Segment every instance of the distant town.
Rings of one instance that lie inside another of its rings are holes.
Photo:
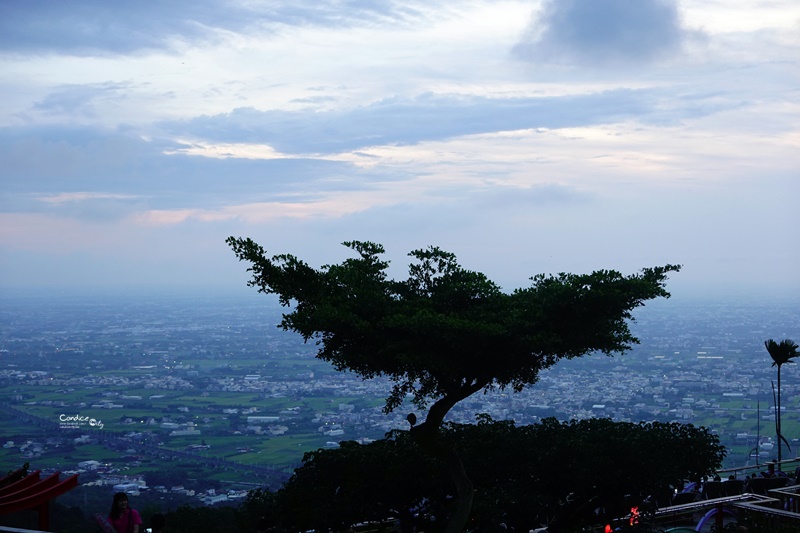
[[[122,299],[84,298],[3,298],[0,314],[0,406],[2,410],[0,468],[9,471],[26,462],[38,468],[81,473],[81,484],[137,493],[145,491],[170,497],[178,495],[209,505],[239,500],[253,487],[278,488],[301,462],[304,453],[322,447],[335,447],[343,440],[366,442],[384,437],[387,431],[408,429],[406,415],[416,409],[409,403],[388,414],[382,409],[392,383],[384,379],[363,380],[352,374],[338,372],[314,358],[316,346],[277,328],[282,308],[268,298],[139,297]],[[541,376],[539,383],[519,393],[500,390],[479,393],[455,406],[450,421],[473,423],[478,412],[524,425],[549,417],[566,420],[606,417],[621,421],[675,421],[709,427],[729,450],[725,467],[752,465],[775,456],[773,389],[776,372],[764,347],[765,339],[800,338],[800,302],[678,301],[671,299],[639,308],[632,329],[642,342],[625,355],[613,358],[597,355],[561,362]],[[782,376],[783,432],[792,445],[783,458],[796,457],[800,439],[800,368],[786,364]],[[179,467],[172,478],[161,467],[166,460]]]

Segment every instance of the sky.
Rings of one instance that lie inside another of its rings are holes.
[[[342,241],[365,240],[384,244],[393,277],[405,277],[409,251],[434,245],[455,253],[463,267],[483,272],[506,290],[527,286],[531,275],[613,269],[628,274],[667,262],[684,266],[667,284],[674,294],[800,295],[800,4],[795,0],[291,0],[195,0],[191,2],[76,0],[0,0],[0,290],[124,288],[246,289],[247,271],[224,242],[227,236],[251,237],[271,253],[291,253],[318,267],[350,257]]]

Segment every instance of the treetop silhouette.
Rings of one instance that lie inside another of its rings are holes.
[[[318,358],[332,363],[337,370],[349,370],[366,379],[385,375],[395,383],[384,408],[388,413],[400,406],[408,395],[420,410],[431,404],[424,422],[411,428],[416,441],[431,454],[448,461],[462,503],[470,499],[471,486],[454,451],[443,446],[439,438],[441,425],[450,409],[460,401],[481,390],[512,388],[515,392],[537,382],[540,372],[563,359],[571,359],[595,352],[611,355],[625,352],[638,341],[630,332],[627,321],[633,319],[632,310],[655,298],[670,296],[664,287],[668,273],[681,270],[678,264],[644,269],[627,277],[614,270],[601,270],[588,274],[535,275],[529,286],[506,293],[483,274],[463,268],[452,253],[433,247],[412,251],[408,278],[398,281],[387,278],[388,262],[381,258],[385,248],[377,243],[357,241],[344,242],[358,256],[316,269],[290,254],[267,256],[265,249],[250,239],[229,237],[226,241],[240,260],[249,261],[252,277],[248,284],[264,293],[277,295],[282,305],[294,307],[284,315],[280,326],[319,343]],[[469,504],[465,502],[460,513],[468,512]]]
[[[435,247],[410,252],[416,261],[409,266],[409,278],[401,281],[388,280],[386,272],[389,263],[379,258],[384,252],[382,245],[354,240],[343,244],[357,252],[359,257],[315,269],[288,253],[267,257],[264,248],[251,240],[230,237],[227,241],[240,260],[251,262],[252,279],[247,283],[262,292],[277,294],[283,306],[294,306],[294,311],[284,314],[280,327],[300,333],[307,340],[316,340],[320,347],[318,357],[333,364],[339,370],[350,370],[364,378],[387,376],[396,383],[386,403],[387,412],[397,408],[410,393],[416,406],[423,408],[430,402],[453,396],[464,398],[481,389],[512,387],[516,392],[537,381],[539,372],[564,358],[569,359],[597,351],[609,355],[626,351],[638,341],[631,333],[626,321],[633,318],[630,311],[652,298],[670,296],[663,286],[668,272],[680,270],[677,265],[643,269],[640,274],[624,276],[615,271],[604,270],[585,275],[566,274],[533,276],[531,286],[505,293],[483,274],[465,269],[457,263],[455,255]]]

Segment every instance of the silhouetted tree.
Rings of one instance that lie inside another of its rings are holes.
[[[777,397],[775,403],[776,411],[775,415],[776,433],[776,437],[778,441],[778,462],[782,461],[782,447],[784,443],[791,449],[788,442],[782,434],[781,421],[781,369],[783,364],[792,362],[791,360],[799,355],[797,343],[789,339],[783,340],[779,343],[771,339],[764,342],[766,348],[773,361],[772,366],[777,366]]]
[[[350,370],[365,378],[388,376],[395,383],[384,408],[387,412],[399,407],[408,394],[421,410],[431,402],[425,421],[417,425],[414,413],[409,414],[412,437],[426,452],[446,462],[457,493],[447,532],[460,532],[468,520],[474,488],[456,451],[442,442],[440,428],[451,407],[480,390],[511,387],[515,392],[537,382],[540,371],[559,361],[598,352],[610,355],[623,352],[638,341],[626,325],[633,309],[654,298],[670,296],[664,286],[668,274],[681,268],[675,265],[643,269],[639,274],[625,276],[615,271],[597,271],[587,275],[562,274],[533,276],[531,286],[505,293],[483,274],[461,268],[453,254],[435,247],[409,252],[415,261],[409,266],[409,278],[398,282],[387,278],[388,263],[379,257],[385,251],[380,244],[356,241],[343,243],[360,256],[316,270],[290,254],[267,256],[264,248],[250,239],[229,237],[227,241],[239,259],[251,262],[252,279],[247,283],[262,292],[277,294],[282,305],[295,307],[283,316],[282,327],[319,342],[318,358],[332,363],[337,370]]]
[[[443,424],[442,440],[459,451],[476,489],[469,529],[500,532],[501,522],[522,532],[546,522],[552,531],[577,530],[608,518],[594,511],[599,508],[614,519],[629,512],[631,494],[637,499],[660,493],[686,479],[711,472],[720,466],[726,451],[707,429],[675,423],[627,423],[601,419],[568,422],[546,419],[539,424],[518,427],[512,422],[480,418],[478,424]],[[274,524],[289,530],[341,531],[359,522],[396,519],[403,525],[430,532],[442,531],[441,514],[449,499],[445,464],[430,457],[412,440],[408,431],[394,431],[383,440],[364,445],[345,441],[339,449],[322,449],[306,454],[302,465],[284,487],[264,500],[262,492],[253,496],[250,513],[274,517]]]
[[[363,445],[350,441],[342,442],[337,449],[322,449],[304,454],[303,464],[276,494],[276,510],[270,513],[278,517],[277,524],[296,530],[343,531],[354,524],[365,521],[378,522],[389,519],[396,520],[407,526],[413,521],[412,510],[421,517],[439,513],[448,493],[446,471],[443,464],[432,458],[415,445],[408,431],[393,431],[384,439]]]
[[[202,531],[218,533],[239,533],[243,532],[242,515],[236,508],[230,506],[208,507],[201,507],[181,506],[176,509],[165,514],[167,529],[170,533],[192,533]]]
[[[269,490],[256,489],[249,491],[244,501],[238,508],[238,521],[241,525],[243,531],[255,531],[259,532],[275,528],[278,520],[278,513],[276,499],[276,493]]]

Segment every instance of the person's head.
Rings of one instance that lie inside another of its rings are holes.
[[[162,532],[165,525],[165,516],[162,514],[154,514],[150,520],[150,526],[152,530],[152,533],[158,533]]]
[[[111,516],[117,518],[128,508],[129,503],[127,494],[124,492],[119,492],[114,494],[111,511]]]

